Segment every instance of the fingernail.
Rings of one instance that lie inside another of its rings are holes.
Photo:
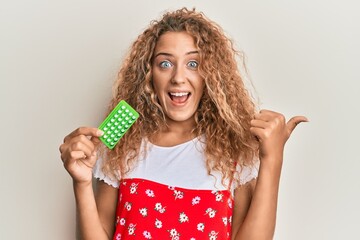
[[[95,133],[99,136],[101,136],[105,133],[101,130],[97,130],[97,133]]]

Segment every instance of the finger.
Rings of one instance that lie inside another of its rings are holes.
[[[264,129],[255,127],[251,127],[250,130],[250,131],[260,142],[265,139],[265,136]]]
[[[84,165],[92,169],[96,162],[96,152],[94,152],[91,156],[85,159],[79,159]]]
[[[81,141],[77,141],[72,144],[71,145],[69,150],[72,151],[81,151],[88,157],[92,155],[95,149],[92,143],[88,140],[92,146],[90,146],[87,144]]]
[[[65,144],[61,144],[59,147],[60,154],[61,153],[63,153],[64,152]]]
[[[101,142],[99,138],[97,137],[91,137],[91,141],[94,145],[95,147]]]
[[[83,151],[72,151],[68,153],[69,157],[64,156],[68,154],[65,153],[61,155],[61,159],[65,166],[66,165],[67,165],[76,160],[81,159],[85,159],[86,157],[86,156]]]
[[[293,117],[288,121],[286,125],[288,130],[289,130],[290,135],[292,132],[296,127],[299,123],[304,122],[308,122],[309,120],[304,116],[296,116],[294,117]]]
[[[270,121],[279,114],[275,112],[269,110],[261,109],[259,113],[255,114],[255,119],[260,120],[266,121]]]
[[[100,129],[96,128],[88,127],[81,127],[79,128],[78,128],[72,132],[64,138],[64,142],[68,141],[70,139],[79,135],[92,136],[98,137],[103,135],[103,133]]]
[[[254,119],[250,121],[250,123],[252,127],[255,127],[264,129],[268,127],[269,127],[269,123],[262,120]]]
[[[91,151],[95,151],[95,146],[91,139],[92,137],[90,139],[86,136],[84,135],[80,135],[76,137],[71,140],[73,142],[81,142],[87,146]]]
[[[90,168],[92,168],[96,161],[96,153],[95,153],[89,157],[85,157],[87,156],[81,151],[74,151],[70,152],[70,158],[68,158],[64,161],[63,162],[66,169],[70,168],[71,166],[79,162],[80,162]]]
[[[86,157],[86,154],[82,151],[71,151],[70,154],[70,158],[74,160],[83,159],[87,158]]]

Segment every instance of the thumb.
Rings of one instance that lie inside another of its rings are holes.
[[[291,134],[298,124],[302,122],[308,122],[309,120],[304,116],[297,116],[293,117],[288,121],[286,125],[287,125],[287,128],[289,132],[289,134]]]
[[[104,132],[98,129],[95,136],[92,136],[90,139],[93,143],[96,147],[100,142],[99,136],[100,138],[104,133]]]

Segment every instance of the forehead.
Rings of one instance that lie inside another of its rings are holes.
[[[180,53],[184,53],[197,50],[194,39],[191,35],[186,32],[167,32],[163,34],[162,34],[156,44],[155,50],[155,54],[159,52]]]

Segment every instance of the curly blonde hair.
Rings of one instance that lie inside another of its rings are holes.
[[[139,118],[112,151],[106,151],[104,170],[109,173],[120,170],[120,176],[124,176],[130,169],[139,154],[142,139],[148,138],[157,133],[166,126],[163,110],[156,97],[152,82],[152,65],[156,43],[162,34],[166,32],[186,32],[192,36],[200,54],[200,63],[198,71],[205,82],[206,86],[197,111],[195,115],[196,125],[192,132],[197,136],[203,136],[206,141],[204,153],[207,160],[208,173],[212,170],[218,170],[222,172],[224,179],[232,178],[237,166],[253,165],[253,160],[258,151],[258,145],[254,137],[250,132],[250,122],[255,113],[255,104],[245,86],[239,71],[236,59],[238,52],[234,49],[232,41],[226,37],[222,29],[215,23],[205,17],[203,13],[183,8],[172,12],[168,12],[164,14],[161,20],[151,22],[150,26],[139,36],[133,44],[118,74],[118,78],[114,85],[114,94],[109,107],[109,111],[115,107],[120,100],[124,99],[140,114]]]

